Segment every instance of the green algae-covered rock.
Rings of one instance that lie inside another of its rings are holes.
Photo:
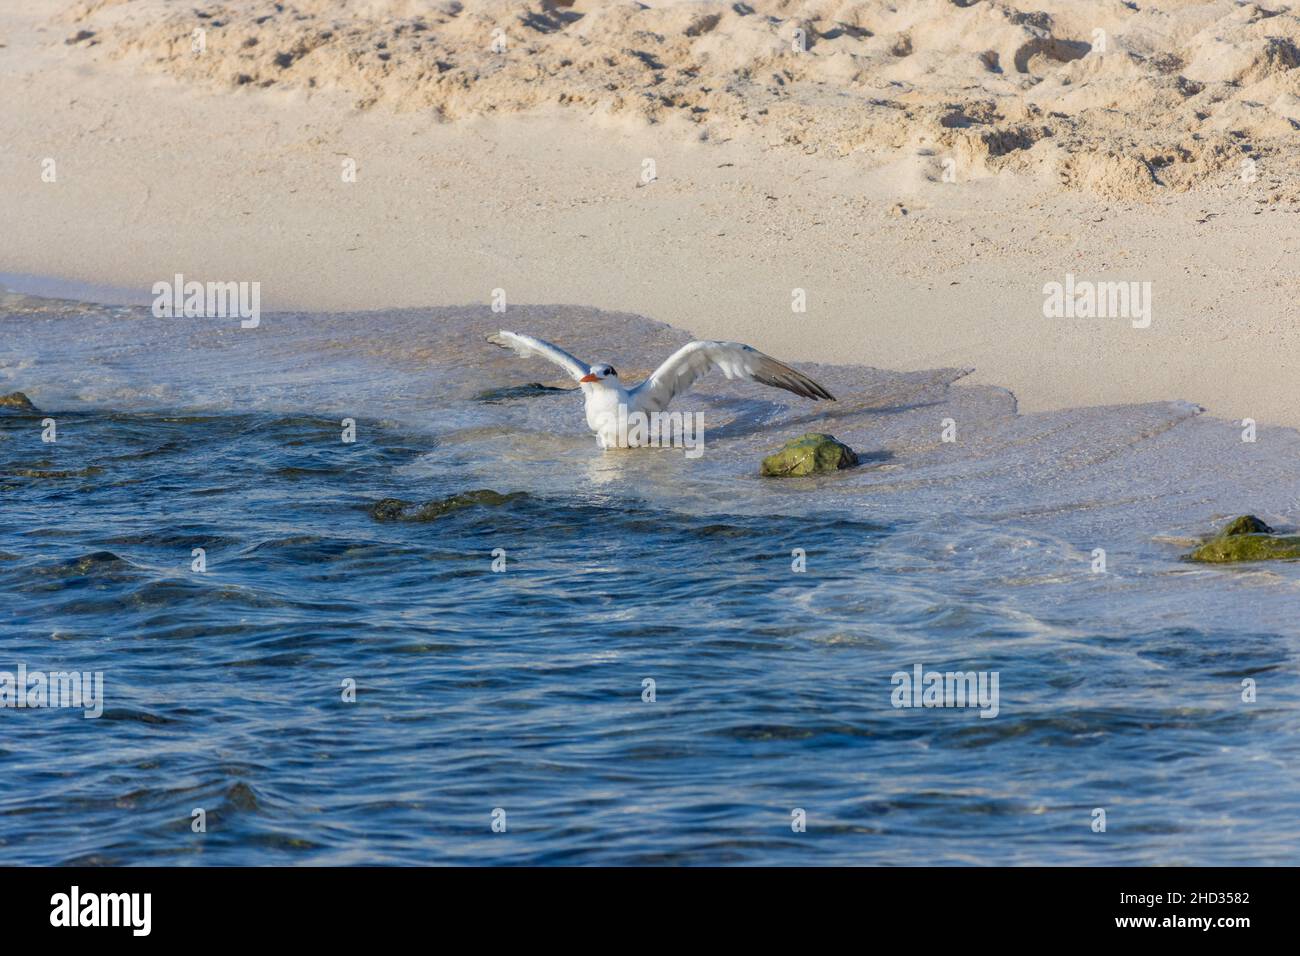
[[[1250,534],[1273,534],[1275,530],[1254,515],[1244,515],[1232,520],[1215,537],[1223,537]]]
[[[1189,560],[1210,563],[1220,563],[1250,561],[1300,559],[1300,536],[1286,536],[1274,534],[1273,529],[1252,514],[1235,518],[1215,536],[1207,540],[1188,555]]]
[[[36,410],[29,398],[23,392],[14,392],[9,394],[0,396],[0,408],[7,408],[35,412]]]
[[[808,433],[787,443],[778,451],[762,460],[761,475],[768,477],[799,476],[830,472],[858,465],[858,457],[849,447],[828,434],[820,433]]]
[[[488,489],[483,489],[456,494],[442,499],[419,504],[393,498],[382,499],[369,507],[369,514],[376,521],[404,521],[419,522],[432,521],[450,512],[473,506],[500,506],[518,498],[527,497],[525,492],[515,492],[504,494]]]

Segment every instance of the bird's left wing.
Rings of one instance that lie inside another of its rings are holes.
[[[539,357],[544,358],[561,367],[576,381],[588,374],[589,368],[572,355],[549,342],[530,336],[503,330],[487,337],[488,342],[515,351],[520,357]]]
[[[733,342],[713,341],[697,341],[684,346],[666,360],[648,379],[633,390],[648,408],[661,411],[675,397],[685,392],[700,378],[716,367],[728,378],[741,378],[784,389],[806,398],[836,400],[825,388],[802,373],[747,345]]]

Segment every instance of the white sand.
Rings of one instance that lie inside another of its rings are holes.
[[[0,12],[0,196],[0,269],[140,288],[170,276],[261,281],[263,308],[357,309],[484,302],[500,287],[512,303],[577,303],[646,314],[707,336],[740,339],[788,360],[861,361],[888,368],[974,365],[974,380],[1011,387],[1025,409],[1180,398],[1225,417],[1296,426],[1300,238],[1297,17],[1286,9],[1169,1],[1129,8],[1108,0],[958,5],[948,1],[806,4],[752,0],[746,17],[727,4],[533,4],[445,3],[320,0],[212,4],[209,18],[161,0],[77,3],[37,0]],[[1152,282],[1152,325],[1135,329],[1127,318],[1048,319],[1042,313],[1044,283],[1084,278]],[[789,34],[800,24],[814,40],[807,54],[789,52]],[[493,25],[506,29],[507,53],[490,52]],[[793,289],[806,290],[807,313],[791,311]],[[206,29],[204,53],[191,52],[191,30]],[[1107,52],[1082,50],[1105,29]],[[55,160],[56,182],[42,182],[44,159]],[[644,160],[653,160],[658,179],[643,185]],[[346,160],[356,160],[356,182],[342,180]]]

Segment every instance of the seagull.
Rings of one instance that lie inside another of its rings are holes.
[[[527,335],[503,330],[486,337],[488,342],[512,350],[521,357],[542,357],[562,368],[580,385],[584,394],[586,419],[602,448],[628,447],[626,423],[635,412],[646,416],[663,411],[675,397],[688,391],[695,382],[716,367],[729,379],[742,378],[783,389],[813,400],[836,400],[825,388],[800,372],[748,345],[724,341],[693,341],[672,354],[644,382],[628,388],[623,385],[614,366],[606,364],[587,365],[554,344]]]

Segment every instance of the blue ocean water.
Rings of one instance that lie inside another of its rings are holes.
[[[584,429],[578,396],[516,385],[559,384],[554,369],[522,363],[481,343],[500,324],[594,350],[632,377],[686,336],[648,320],[567,307],[265,317],[259,331],[208,320],[155,320],[144,311],[10,297],[0,309],[0,393],[22,388],[37,409],[0,408],[0,670],[103,672],[103,715],[87,720],[79,709],[0,709],[0,860],[28,864],[1268,864],[1300,861],[1298,565],[1206,568],[1178,560],[1198,534],[1245,510],[1290,528],[1300,510],[1296,433],[1267,427],[1254,445],[1185,402],[1020,415],[1007,392],[961,384],[963,369],[901,374],[855,367],[809,367],[842,401],[831,410],[748,384],[712,382],[698,393],[710,427],[707,453],[693,461],[672,449],[601,453]],[[863,453],[863,466],[839,476],[773,482],[756,476],[760,454],[805,430],[832,431]],[[998,673],[998,708],[895,708],[892,675],[922,670]],[[943,421],[955,422],[958,441],[941,441]]]

